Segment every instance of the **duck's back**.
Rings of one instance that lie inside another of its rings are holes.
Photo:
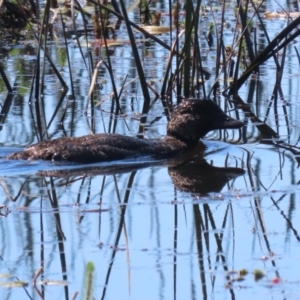
[[[50,141],[44,141],[26,148],[23,152],[13,154],[7,157],[10,159],[29,159],[34,160],[38,159],[49,160],[63,160],[83,163],[87,163],[117,160],[128,158],[141,155],[149,155],[156,158],[170,158],[175,155],[185,152],[194,148],[197,144],[200,138],[204,137],[209,131],[220,129],[241,128],[243,123],[228,116],[213,102],[206,100],[201,101],[193,99],[182,102],[173,112],[167,127],[167,136],[160,140],[153,139],[146,140],[114,134],[100,134],[83,136],[78,138],[61,138]]]
[[[185,145],[178,141],[171,139],[155,140],[157,139],[146,140],[115,134],[97,134],[95,135],[90,135],[74,138],[71,137],[61,138],[49,141],[45,141],[32,145],[21,152],[14,153],[7,158],[12,159],[25,159],[34,160],[38,159],[59,161],[61,160],[84,163],[100,162],[105,161],[118,160],[137,156],[142,154],[147,155],[151,155],[159,158],[173,155],[185,150]]]

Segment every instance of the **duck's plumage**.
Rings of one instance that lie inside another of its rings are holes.
[[[34,160],[38,159],[51,160],[64,160],[83,163],[88,163],[123,159],[140,155],[149,155],[158,158],[168,158],[187,151],[195,146],[200,138],[204,137],[210,130],[220,129],[239,128],[243,126],[243,123],[228,116],[213,102],[208,100],[185,100],[175,109],[168,124],[166,137],[162,139],[142,139],[116,134],[102,134],[88,135],[80,137],[68,137],[60,138],[49,141],[43,141],[28,147],[23,151],[11,154],[8,159],[27,159]]]

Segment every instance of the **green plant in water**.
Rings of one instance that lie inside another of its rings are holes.
[[[239,15],[239,6],[235,6],[234,9],[234,14],[237,18]],[[246,8],[245,7],[241,7],[243,13],[246,13]]]
[[[67,63],[67,52],[65,48],[59,48],[57,47],[56,49],[57,59],[59,63],[60,66],[65,66]]]
[[[25,30],[30,31],[33,29],[33,23],[32,22],[28,22],[25,27]]]
[[[249,19],[248,19],[246,23],[247,25],[247,29],[248,27],[249,32],[251,32],[253,28],[253,21]]]
[[[140,19],[142,24],[146,25],[150,25],[152,20],[152,16],[150,8],[150,2],[145,1],[147,0],[142,0],[140,3]]]
[[[88,262],[86,267],[85,274],[85,286],[86,284],[85,294],[83,298],[85,300],[92,300],[93,298],[92,294],[94,277],[94,269],[95,271],[94,263],[92,262]]]
[[[213,41],[214,27],[215,27],[213,22],[210,22],[209,24],[209,28],[207,36],[207,39],[209,47],[211,47],[213,43]]]

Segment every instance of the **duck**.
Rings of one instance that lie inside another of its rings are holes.
[[[211,131],[221,129],[238,129],[242,127],[244,123],[225,114],[221,108],[212,100],[194,99],[183,100],[176,108],[175,108],[167,125],[167,133],[165,137],[161,139],[144,139],[116,134],[95,134],[78,137],[64,137],[51,140],[45,140],[29,146],[22,151],[13,153],[6,157],[10,159],[65,161],[85,164],[99,162],[103,162],[133,158],[141,156],[149,156],[155,159],[168,159],[187,152],[195,147],[201,138]]]

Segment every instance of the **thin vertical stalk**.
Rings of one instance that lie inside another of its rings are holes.
[[[146,122],[147,118],[146,114],[149,112],[150,104],[151,99],[150,96],[145,76],[141,62],[138,50],[136,45],[134,36],[131,27],[128,16],[126,10],[125,5],[123,0],[120,1],[120,2],[122,13],[124,18],[132,49],[137,71],[140,79],[140,82],[144,99],[142,111],[142,116],[140,120],[139,133],[142,133],[144,130],[144,123]],[[140,138],[143,135],[139,135]]]
[[[184,76],[184,95],[186,99],[190,96],[190,78],[191,58],[191,37],[192,27],[193,21],[192,23],[193,13],[193,2],[191,1],[186,1],[186,9],[185,30],[185,37],[184,58],[184,66],[183,64],[184,70],[183,72]]]

